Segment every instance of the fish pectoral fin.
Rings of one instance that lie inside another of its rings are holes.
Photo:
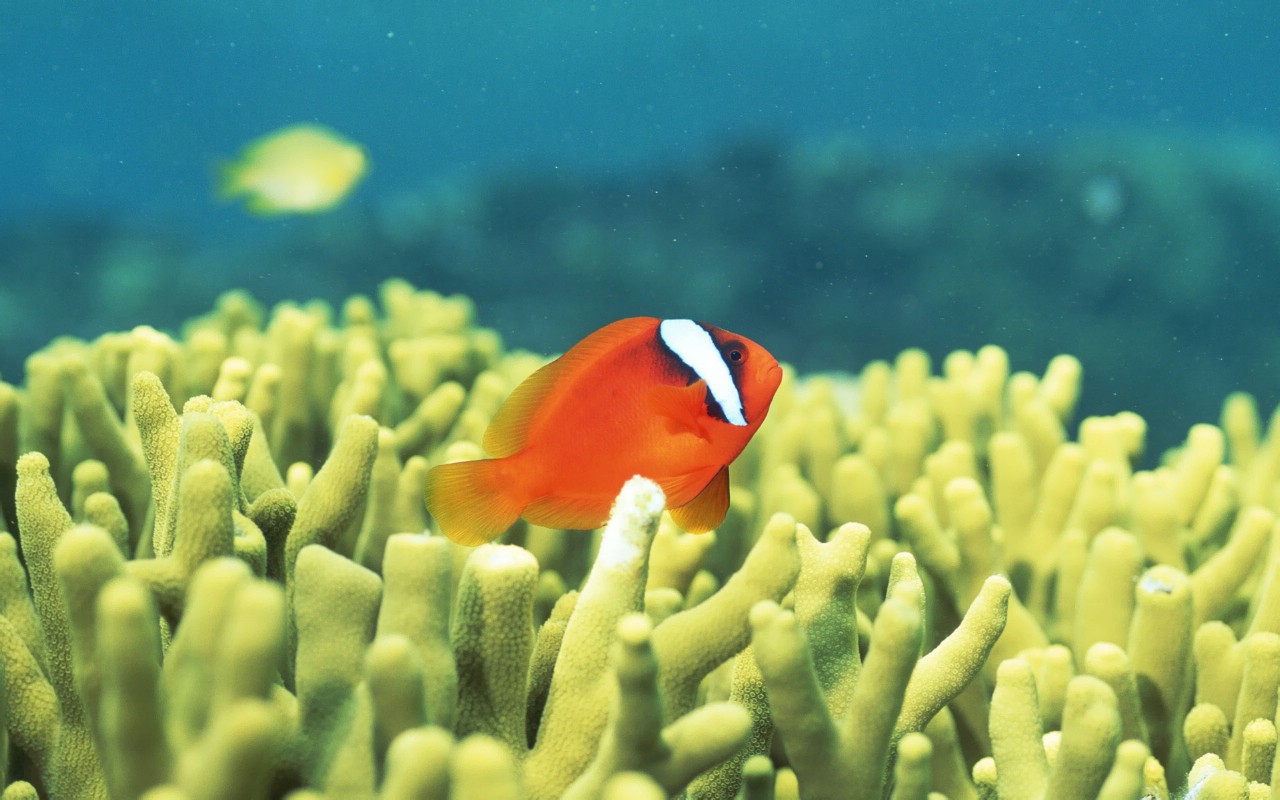
[[[706,406],[706,397],[707,389],[705,381],[700,380],[683,387],[664,385],[656,386],[649,391],[646,398],[647,405],[652,412],[664,420],[668,433],[673,434],[692,433],[703,439],[708,439],[705,423],[707,417]]]
[[[711,480],[693,500],[681,506],[668,509],[672,517],[681,528],[691,533],[704,533],[718,526],[723,520],[727,512],[730,497],[728,467],[726,466],[720,469]]]

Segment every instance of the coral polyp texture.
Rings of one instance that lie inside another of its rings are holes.
[[[145,327],[84,342],[63,338],[29,358],[22,383],[0,383],[0,703],[3,798],[431,798],[444,799],[663,798],[1245,798],[1268,797],[1277,762],[1277,698],[1280,682],[1280,422],[1265,429],[1248,395],[1228,398],[1220,425],[1199,425],[1153,469],[1138,469],[1145,423],[1133,412],[1072,422],[1083,370],[1069,355],[1052,360],[1040,375],[1013,372],[999,347],[951,353],[937,371],[919,350],[848,373],[785,378],[765,425],[732,469],[732,507],[714,534],[684,534],[665,514],[662,490],[640,475],[622,486],[607,526],[596,532],[555,531],[520,522],[498,543],[463,549],[437,534],[422,502],[424,472],[436,463],[482,455],[478,441],[507,393],[546,359],[506,348],[494,332],[475,326],[470,302],[388,282],[378,299],[263,308],[236,292],[173,337]]]

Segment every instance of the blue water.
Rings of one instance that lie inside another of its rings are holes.
[[[637,229],[657,243],[639,248],[674,260],[701,248],[715,257],[699,274],[653,272],[659,288],[611,280],[609,263],[585,285],[553,249],[532,258],[529,241],[503,229],[501,212],[468,221],[481,235],[515,242],[492,270],[542,270],[548,303],[581,293],[591,314],[522,313],[498,290],[504,280],[438,270],[413,280],[477,294],[482,316],[517,342],[556,351],[576,339],[588,320],[634,312],[620,298],[669,298],[672,309],[715,308],[714,321],[767,328],[790,268],[827,265],[806,310],[790,309],[776,335],[782,358],[816,369],[851,340],[842,368],[919,343],[936,353],[995,341],[1010,348],[1018,368],[1039,369],[1051,353],[1066,348],[1102,365],[1089,410],[1137,409],[1161,395],[1133,373],[1160,375],[1194,362],[1211,384],[1170,417],[1161,439],[1171,443],[1189,422],[1213,417],[1217,400],[1232,388],[1252,389],[1274,404],[1280,385],[1232,336],[1231,318],[1268,320],[1265,272],[1277,264],[1274,244],[1230,231],[1229,200],[1251,209],[1280,199],[1280,38],[1280,8],[1271,0],[1227,3],[825,2],[389,2],[352,5],[324,1],[227,4],[122,2],[4,3],[0,19],[0,258],[21,239],[25,260],[6,264],[0,308],[0,374],[13,381],[22,354],[61,332],[83,335],[148,321],[167,326],[208,306],[221,290],[244,285],[272,299],[373,290],[384,271],[413,272],[417,254],[391,248],[378,264],[321,263],[368,224],[431,188],[531,174],[599,182],[623,198],[629,182],[660,193],[665,170],[697,170],[743,142],[765,142],[782,153],[836,137],[862,143],[919,182],[938,174],[941,191],[954,200],[980,184],[993,208],[949,233],[961,249],[965,230],[988,238],[953,260],[978,264],[992,245],[994,267],[940,283],[914,252],[833,239],[826,250],[813,243],[843,224],[825,211],[770,206],[744,228],[753,245],[736,247],[721,215],[697,221],[700,208],[750,204],[751,166],[717,167],[679,187],[707,187],[718,169],[734,181],[731,193],[685,198],[665,238],[661,203],[644,220],[593,217],[592,190],[559,206],[582,211],[595,231],[628,231],[614,248],[637,250]],[[1172,160],[1118,156],[1052,197],[1052,182],[1034,182],[1047,205],[1030,223],[1079,208],[1081,192],[1117,184],[1121,201],[1153,210],[1138,229],[1184,231],[1201,216],[1193,204],[1168,211],[1167,197],[1200,185],[1184,165],[1216,159],[1210,173],[1252,183],[1247,198],[1196,198],[1226,219],[1209,234],[1224,255],[1163,251],[1153,234],[1148,259],[1119,228],[1081,231],[1076,243],[1015,246],[1031,267],[1014,267],[1000,246],[1027,231],[1008,165],[1048,165],[1061,144],[1089,140],[1104,156],[1111,139]],[[261,220],[213,199],[213,166],[257,135],[303,119],[325,123],[366,146],[374,165],[369,177],[338,213],[312,219]],[[1006,299],[1031,309],[1012,323],[995,309],[946,300],[1008,268],[1022,276],[1069,249],[1104,273],[1104,288],[1072,271]],[[100,254],[118,233],[157,253],[135,289],[104,273]],[[743,257],[768,251],[757,292],[724,293]],[[1103,323],[1097,342],[1035,308],[1072,307]],[[1230,306],[1183,305],[1178,298],[1213,298],[1219,268],[1235,287]],[[817,220],[768,235],[770,221],[790,212]],[[1103,360],[1131,337],[1133,369]],[[168,289],[165,307],[152,302],[145,287]],[[309,258],[276,258],[266,243]],[[49,262],[32,267],[29,253],[49,251]],[[1162,297],[1163,269],[1179,288]],[[970,179],[956,159],[976,159]],[[1132,264],[1157,265],[1133,279]],[[1218,324],[1206,339],[1195,325]],[[268,253],[250,267],[243,255]],[[824,296],[842,312],[820,308]]]
[[[7,3],[0,31],[0,86],[3,91],[0,214],[107,209],[140,220],[217,226],[237,212],[211,203],[209,165],[257,134],[296,120],[322,120],[367,145],[376,166],[364,191],[368,198],[464,170],[500,170],[520,161],[603,169],[687,155],[741,134],[865,133],[901,146],[953,137],[1015,141],[1112,126],[1205,129],[1280,128],[1277,6],[1269,0],[1235,3],[1055,3],[1053,8],[1019,2],[565,2],[391,2],[358,6],[327,2],[161,3],[129,1],[114,3]]]

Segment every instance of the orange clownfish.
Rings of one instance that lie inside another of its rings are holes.
[[[497,538],[521,516],[532,523],[555,528],[590,529],[603,524],[623,483],[637,473],[661,485],[674,520],[689,532],[706,532],[723,521],[729,502],[728,464],[738,456],[764,419],[783,374],[779,364],[767,350],[747,338],[692,320],[643,318],[622,319],[596,331],[522,382],[498,410],[485,434],[482,446],[494,458],[440,465],[427,472],[425,493],[427,507],[445,535],[461,544],[476,545]]]

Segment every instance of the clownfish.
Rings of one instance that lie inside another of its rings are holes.
[[[624,482],[638,473],[660,484],[675,522],[689,532],[705,532],[721,524],[729,504],[728,464],[738,456],[763,421],[782,378],[781,366],[765,348],[742,336],[694,320],[639,317],[619,320],[594,332],[522,382],[499,409],[483,437],[483,448],[494,458],[444,464],[429,470],[425,483],[426,506],[442,531],[459,544],[476,545],[495,539],[521,517],[534,524],[563,529],[591,529],[603,525]]]

